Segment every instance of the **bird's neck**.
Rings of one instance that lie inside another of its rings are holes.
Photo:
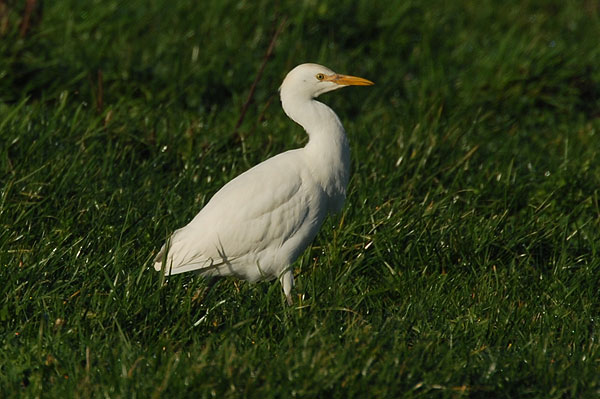
[[[343,126],[334,111],[326,105],[311,98],[303,100],[297,98],[289,100],[282,96],[283,109],[289,117],[304,128],[310,139],[304,149],[313,175],[322,185],[332,200],[332,210],[337,211],[342,207],[349,178],[350,160],[350,150]]]

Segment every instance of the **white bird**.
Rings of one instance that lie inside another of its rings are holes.
[[[279,154],[255,166],[233,179],[219,190],[189,224],[175,231],[163,246],[154,261],[155,269],[169,275],[195,271],[204,277],[233,276],[252,282],[279,278],[288,303],[292,305],[291,290],[294,284],[292,264],[312,242],[327,215],[341,210],[345,200],[350,168],[350,150],[343,126],[334,111],[326,105],[315,100],[321,94],[351,85],[363,86],[372,85],[371,81],[357,77],[337,74],[323,66],[315,64],[301,64],[288,73],[279,89],[283,111],[294,121],[304,128],[310,139],[304,147]]]

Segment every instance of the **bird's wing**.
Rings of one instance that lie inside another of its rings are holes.
[[[310,219],[309,205],[316,193],[307,188],[307,176],[302,175],[304,168],[296,150],[292,150],[269,159],[235,178],[218,191],[209,202],[188,225],[176,231],[163,247],[155,259],[155,268],[160,271],[163,262],[167,260],[165,274],[174,274],[194,270],[207,270],[227,264],[243,257],[257,255],[268,247],[281,246],[306,223],[317,223]]]

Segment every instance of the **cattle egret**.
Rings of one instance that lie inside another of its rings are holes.
[[[234,276],[251,282],[279,278],[288,303],[292,305],[291,290],[294,284],[292,264],[312,242],[328,213],[340,212],[344,202],[349,176],[350,150],[343,126],[334,111],[326,105],[315,100],[321,94],[351,85],[362,86],[374,85],[371,81],[357,77],[338,74],[323,66],[315,64],[301,64],[287,74],[280,88],[280,97],[284,112],[294,121],[304,128],[310,139],[304,147],[279,154],[257,165],[233,179],[219,190],[189,224],[175,231],[154,259],[154,269],[168,275],[194,271],[205,277]]]

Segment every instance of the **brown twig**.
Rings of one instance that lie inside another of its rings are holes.
[[[9,24],[9,16],[8,7],[6,4],[5,0],[0,0],[0,36],[4,36],[8,30]]]
[[[287,21],[287,17],[284,17],[282,21],[279,25],[274,34],[272,38],[269,46],[266,52],[261,66],[258,71],[247,98],[242,108],[240,116],[238,120],[234,129],[234,136],[236,136],[239,128],[241,126],[250,103],[251,103],[257,85],[262,76],[265,67],[267,62],[273,51],[277,38],[283,29]]]
[[[19,32],[19,36],[23,38],[25,37],[29,28],[31,16],[36,6],[36,0],[27,0]]]

